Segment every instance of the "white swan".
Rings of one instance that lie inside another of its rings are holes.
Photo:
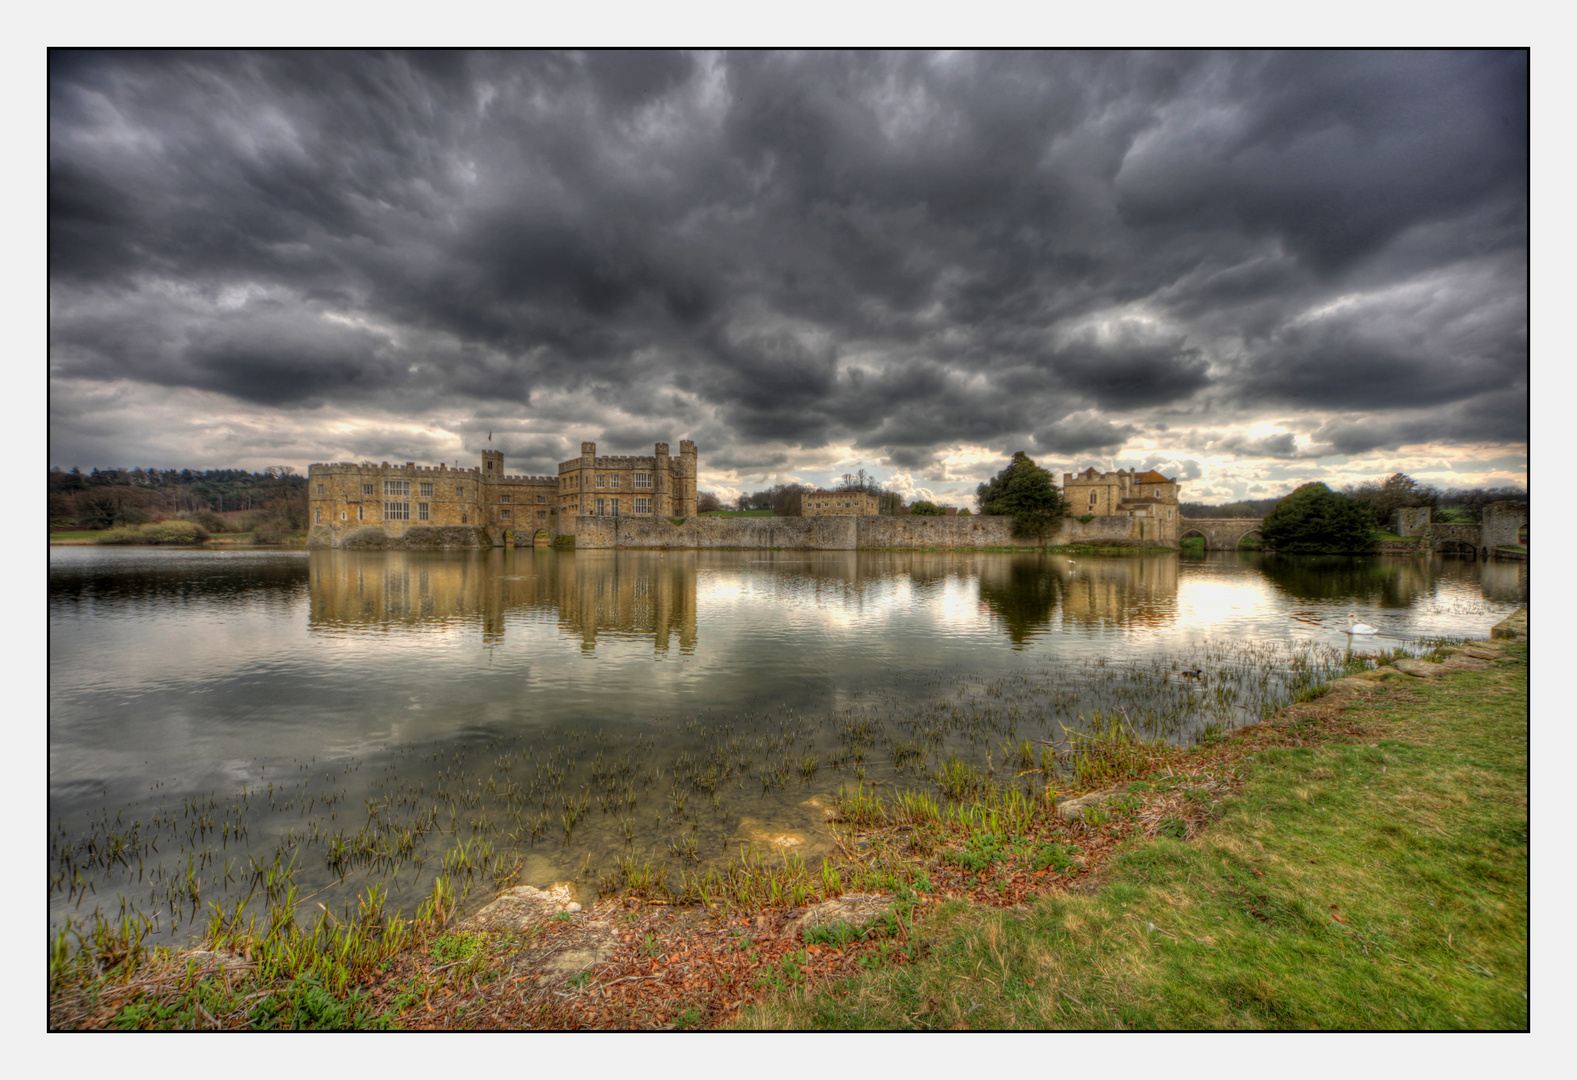
[[[1376,628],[1364,623],[1357,622],[1355,615],[1350,613],[1348,617],[1349,621],[1349,626],[1347,632],[1350,634],[1375,634],[1379,632]]]

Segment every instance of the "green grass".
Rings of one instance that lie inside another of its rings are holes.
[[[1377,530],[1372,531],[1372,538],[1377,542],[1417,541],[1418,537],[1406,537],[1383,530]]]
[[[50,531],[49,540],[65,540],[94,539],[100,535],[101,530],[76,530],[72,531]]]
[[[765,510],[750,510],[746,511],[730,510],[722,510],[703,513],[698,515],[699,517],[710,518],[765,517],[773,517],[774,513],[771,509]]]
[[[1162,837],[1136,842],[1115,858],[1094,893],[1042,895],[1023,915],[949,901],[916,926],[917,963],[886,967],[830,987],[787,989],[746,1014],[741,1025],[754,1028],[1417,1029],[1524,1030],[1528,1025],[1527,650],[1519,644],[1517,667],[1412,681],[1361,718],[1367,733],[1258,751],[1245,785],[1222,805],[1219,818],[1191,842]]]

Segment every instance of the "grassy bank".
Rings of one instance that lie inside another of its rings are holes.
[[[1134,838],[1110,861],[1096,888],[1047,894],[1005,911],[953,900],[919,922],[912,944],[919,959],[830,985],[782,993],[743,1016],[739,1025],[754,1028],[1450,1029],[1516,1030],[1528,1027],[1527,647],[1508,647],[1505,666],[1294,706],[1275,721],[1230,740],[1243,781],[1211,807],[1212,822],[1191,840],[1157,834]]]

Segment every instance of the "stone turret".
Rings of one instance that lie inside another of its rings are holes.
[[[653,477],[654,487],[654,514],[659,518],[673,517],[673,496],[674,488],[668,442],[657,442],[655,446],[655,465]]]
[[[689,517],[696,515],[697,495],[697,470],[698,452],[695,442],[691,440],[680,440],[680,459],[673,500],[673,517]]]

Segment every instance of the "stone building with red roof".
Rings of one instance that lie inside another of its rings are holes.
[[[1063,493],[1071,516],[1121,516],[1152,519],[1157,523],[1158,538],[1176,539],[1179,532],[1180,513],[1178,481],[1153,470],[1140,473],[1133,469],[1102,473],[1091,467],[1079,473],[1064,473]]]

